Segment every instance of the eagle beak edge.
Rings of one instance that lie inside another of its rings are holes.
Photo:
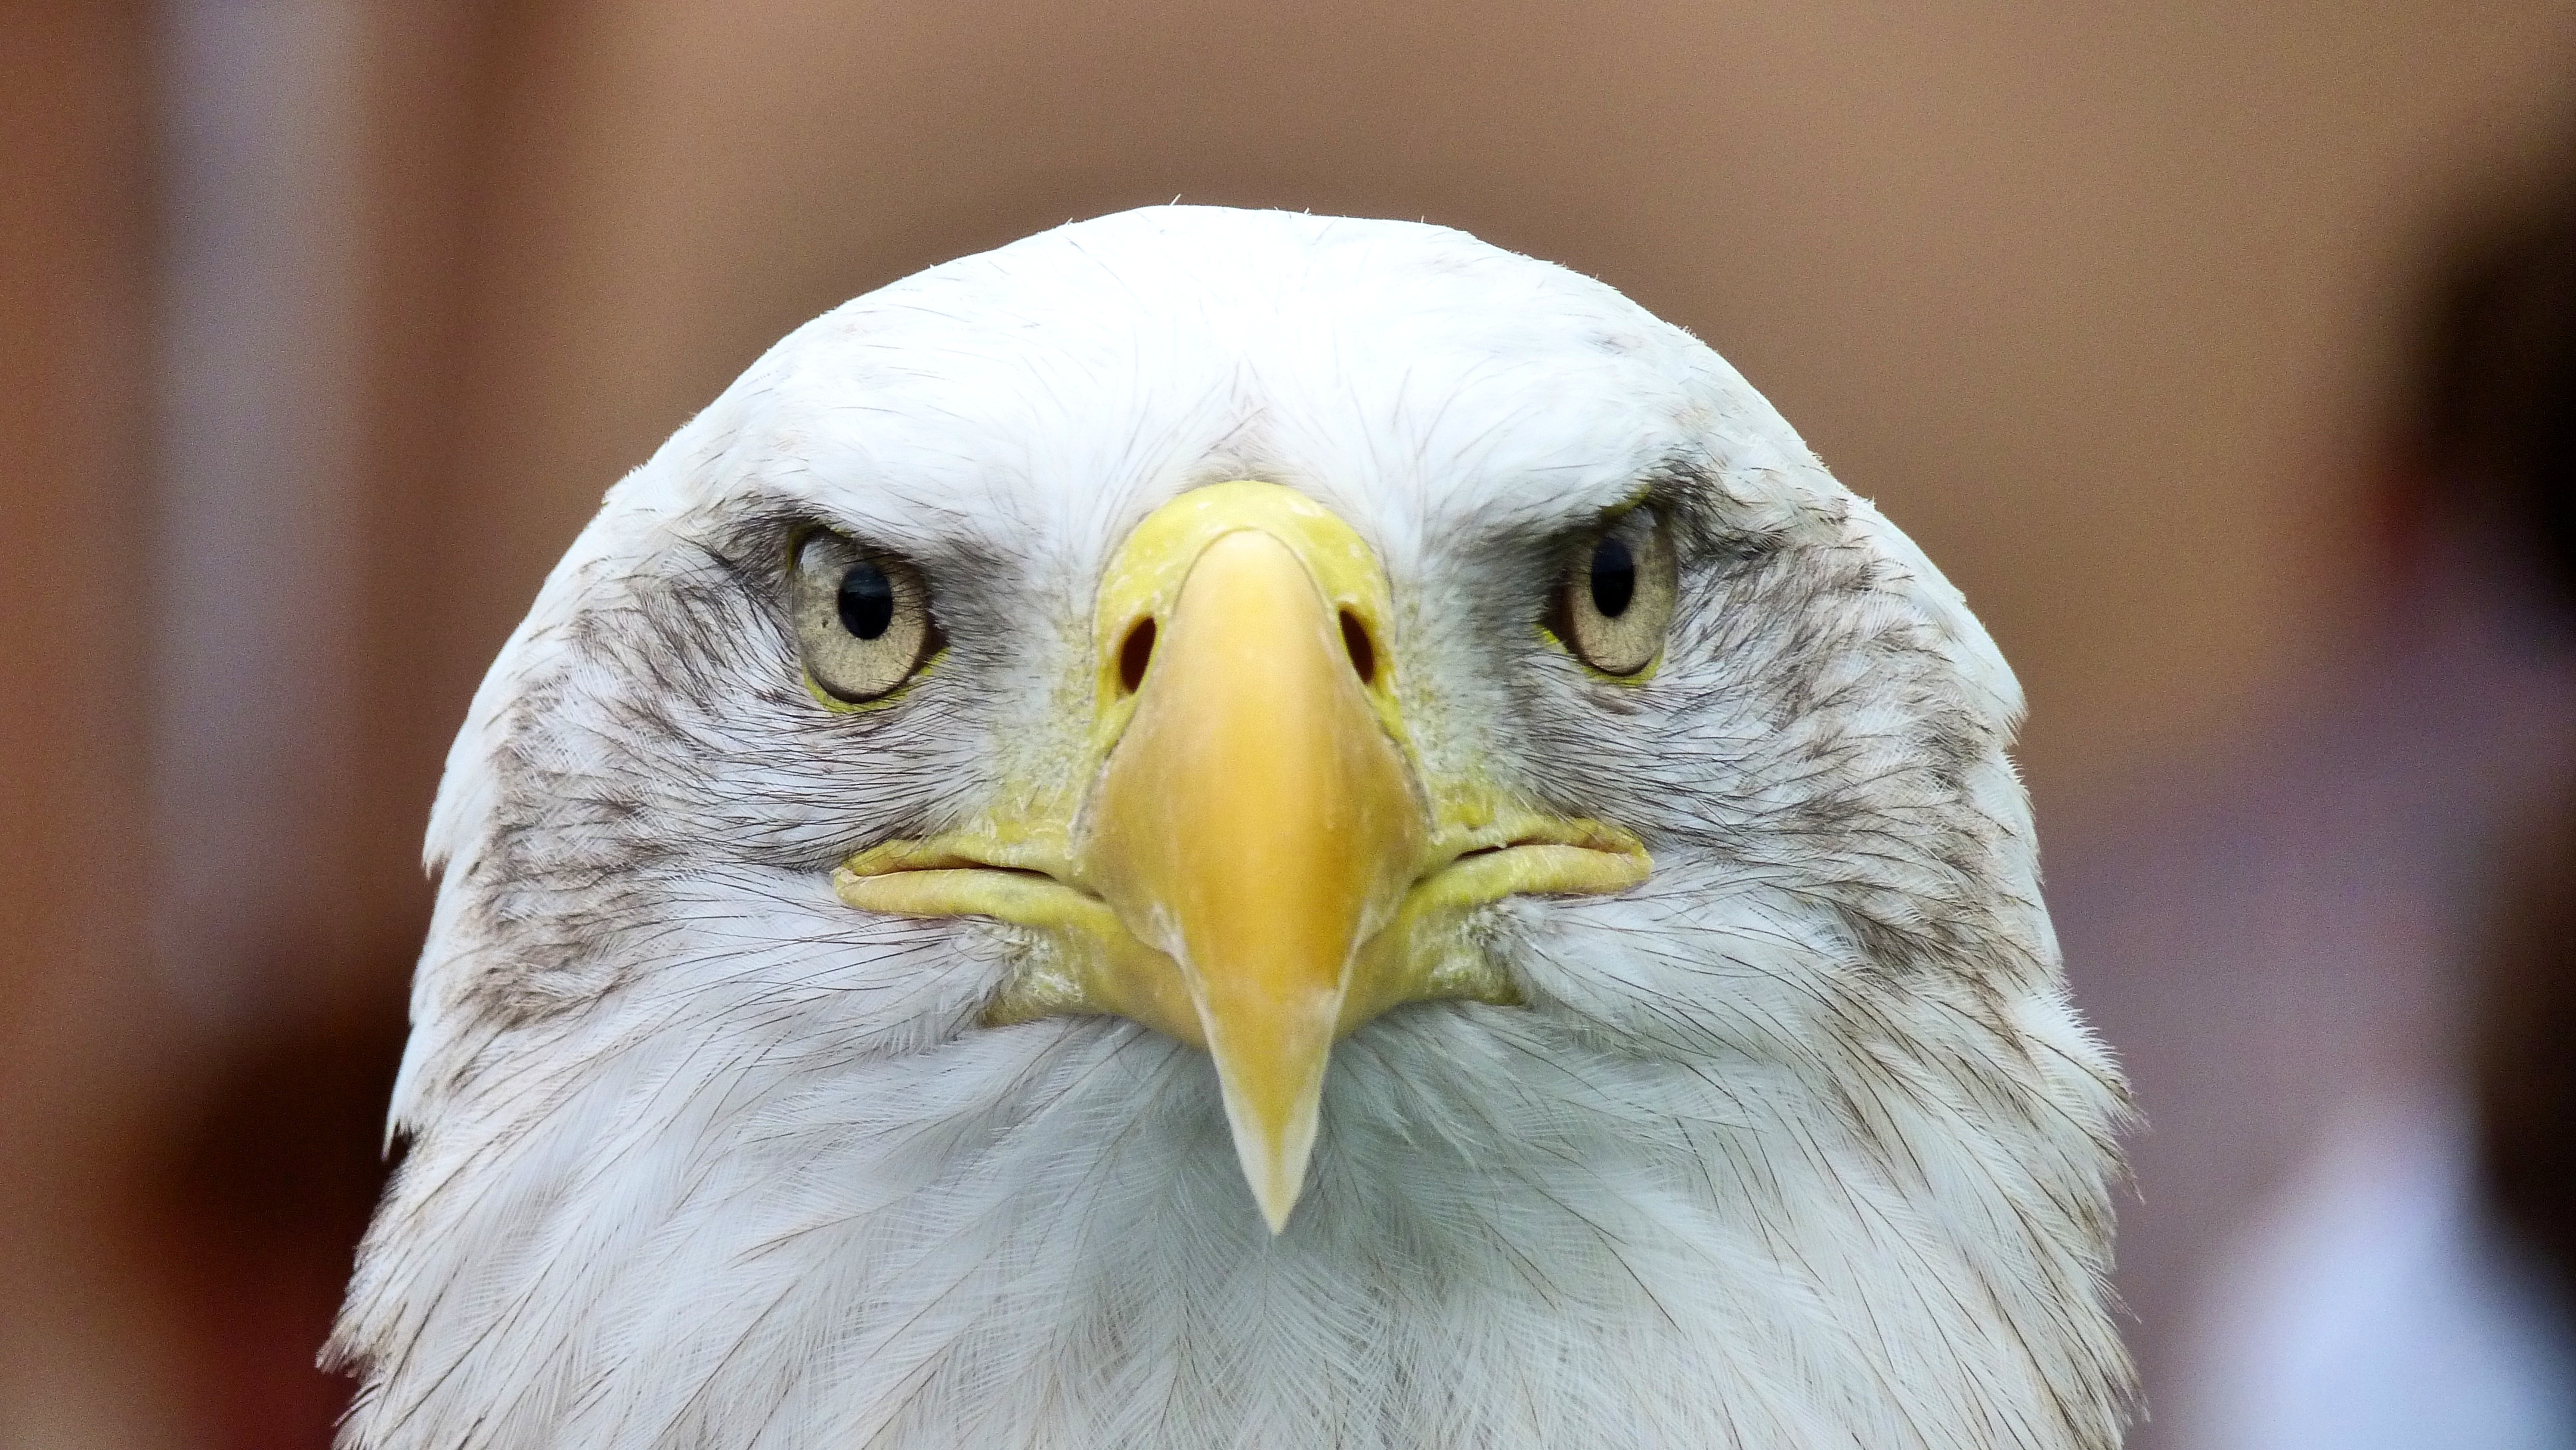
[[[1280,1232],[1301,1193],[1318,1126],[1323,1082],[1363,944],[1394,917],[1423,860],[1429,820],[1413,771],[1370,698],[1375,652],[1351,639],[1302,548],[1271,530],[1244,526],[1207,540],[1161,619],[1132,709],[1084,815],[1083,875],[1133,933],[1177,963],[1219,1080],[1240,1165],[1271,1230]]]

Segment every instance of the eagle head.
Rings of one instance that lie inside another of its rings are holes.
[[[448,763],[428,848],[443,876],[393,1117],[410,1150],[365,1245],[334,1350],[362,1374],[351,1447],[2110,1447],[2128,1382],[2103,1295],[2119,1079],[2065,1000],[2024,796],[2007,757],[2018,687],[1959,594],[1714,352],[1599,283],[1428,225],[1167,206],[1071,225],[895,283],[800,327],[609,493],[484,681]]]

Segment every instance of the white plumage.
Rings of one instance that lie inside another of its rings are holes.
[[[1083,222],[926,272],[835,310],[788,337],[607,497],[491,670],[451,756],[428,847],[445,872],[393,1114],[411,1149],[365,1246],[335,1347],[364,1377],[349,1446],[2104,1447],[2117,1444],[2129,1379],[2104,1302],[2119,1079],[2064,1000],[2025,798],[2005,755],[2019,691],[1957,592],[1711,351],[1598,283],[1428,226],[1174,206]],[[1115,1015],[1058,1014],[993,1026],[996,995],[1052,960],[1046,932],[978,917],[857,910],[835,891],[834,868],[883,843],[1031,816],[1094,787],[1102,584],[1138,523],[1202,484],[1280,484],[1344,521],[1384,570],[1378,680],[1423,791],[1455,783],[1633,835],[1652,875],[1618,892],[1510,894],[1465,914],[1452,936],[1518,1001],[1418,1000],[1368,1020],[1333,1048],[1302,1197],[1274,1237],[1209,1052]],[[785,559],[817,524],[918,572],[943,645],[924,674],[875,708],[843,709],[805,681]],[[1629,680],[1587,668],[1543,625],[1566,549],[1642,498],[1674,537],[1679,579],[1660,663]]]

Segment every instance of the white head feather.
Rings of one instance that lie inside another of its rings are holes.
[[[1595,282],[1431,226],[1176,206],[1084,222],[929,271],[832,311],[784,340],[609,496],[492,668],[451,756],[429,843],[445,874],[393,1117],[412,1148],[366,1245],[336,1347],[364,1376],[351,1446],[1278,1446],[2111,1447],[2128,1385],[2103,1293],[2118,1078],[2064,1001],[2025,798],[2005,757],[2019,690],[1959,595],[1900,533],[1834,482],[1773,409],[1709,349]],[[1504,901],[1483,930],[1530,1005],[1420,1004],[1371,1021],[1335,1053],[1307,1195],[1275,1240],[1250,1205],[1204,1053],[1112,1017],[975,1025],[1019,946],[989,923],[863,915],[834,898],[829,869],[859,846],[963,818],[1058,759],[1083,710],[1093,589],[1126,530],[1186,488],[1247,476],[1322,500],[1376,548],[1392,585],[1415,742],[1429,765],[1472,761],[1539,799],[1633,829],[1654,855],[1652,880],[1624,895]],[[916,560],[934,590],[950,654],[893,710],[830,714],[802,688],[768,553],[787,519],[820,520]],[[1668,658],[1648,688],[1604,687],[1532,630],[1552,540],[1648,483],[1681,497],[1690,536]]]

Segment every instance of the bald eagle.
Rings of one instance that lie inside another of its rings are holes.
[[[1597,282],[1430,225],[1166,206],[1070,225],[894,283],[797,329],[608,494],[483,682],[448,762],[427,849],[442,878],[392,1119],[411,1146],[366,1241],[332,1352],[362,1378],[345,1446],[470,1447],[2085,1447],[2117,1444],[2130,1383],[2104,1294],[2121,1080],[2066,1000],[2025,797],[2007,757],[2019,688],[1958,592],[1711,350]]]

